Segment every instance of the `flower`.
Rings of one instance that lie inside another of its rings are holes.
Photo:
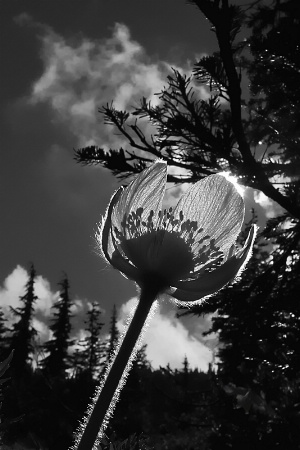
[[[117,190],[111,200],[96,237],[103,255],[108,262],[128,278],[133,280],[143,289],[147,289],[157,293],[165,292],[181,302],[194,302],[209,296],[216,292],[235,279],[241,271],[250,257],[257,227],[252,226],[243,248],[237,249],[236,243],[244,218],[244,201],[232,183],[221,175],[210,175],[191,186],[181,198],[175,208],[161,209],[166,186],[167,166],[165,162],[158,160],[138,175],[126,188]]]
[[[240,232],[244,217],[244,201],[232,183],[221,175],[211,175],[196,183],[183,195],[174,209],[161,209],[166,186],[167,166],[165,162],[159,160],[138,175],[125,189],[121,188],[114,193],[96,236],[103,256],[113,266],[127,277],[134,280],[141,287],[140,298],[133,316],[125,335],[121,339],[108,366],[76,436],[74,450],[85,450],[95,448],[99,443],[130,369],[146,321],[149,316],[153,304],[160,293],[166,292],[185,305],[196,302],[216,292],[234,279],[242,270],[250,256],[257,228],[252,226],[243,249],[237,249],[235,243]]]

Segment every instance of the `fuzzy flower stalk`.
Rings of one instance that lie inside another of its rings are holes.
[[[161,293],[166,293],[173,297],[177,303],[187,306],[199,303],[233,281],[241,272],[250,257],[257,227],[252,226],[243,248],[237,248],[236,244],[244,219],[244,201],[233,184],[221,175],[211,175],[192,185],[180,199],[175,208],[162,209],[167,179],[167,164],[159,159],[142,172],[125,188],[120,188],[113,195],[97,234],[97,240],[103,256],[115,268],[138,285],[140,292],[139,301],[126,333],[120,342],[102,383],[99,387],[77,434],[73,450],[96,450],[112,412],[131,365],[145,322],[154,303]]]

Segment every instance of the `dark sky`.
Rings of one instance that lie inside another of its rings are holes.
[[[0,174],[0,203],[1,207],[0,238],[1,257],[0,264],[0,291],[3,305],[14,304],[21,293],[29,263],[34,262],[39,276],[39,292],[44,304],[38,307],[47,316],[63,272],[68,274],[72,295],[77,301],[77,311],[81,317],[87,306],[87,302],[97,300],[104,309],[108,320],[113,303],[127,311],[126,302],[136,294],[135,286],[106,265],[96,254],[93,236],[96,225],[103,213],[117,182],[109,172],[100,168],[79,166],[73,159],[73,149],[90,144],[117,148],[123,142],[101,120],[97,108],[113,99],[120,108],[127,108],[144,95],[150,97],[162,88],[171,65],[189,74],[196,57],[203,53],[211,53],[216,47],[215,38],[208,23],[197,9],[182,0],[121,1],[113,0],[10,0],[0,2],[1,55],[0,84],[0,149],[1,153]],[[188,340],[201,338],[203,323],[192,319],[184,325],[175,323],[167,307],[163,306],[158,319],[170,321],[165,326],[165,333],[177,332],[182,338],[182,353]],[[47,335],[41,324],[35,324]]]

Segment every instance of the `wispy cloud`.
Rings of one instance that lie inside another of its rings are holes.
[[[70,127],[70,131],[77,137],[80,146],[98,143],[109,145],[120,143],[120,139],[113,135],[108,127],[104,127],[99,119],[98,108],[113,101],[116,108],[130,110],[133,106],[138,104],[141,97],[145,97],[155,105],[159,103],[159,97],[155,96],[166,84],[167,75],[171,74],[171,66],[168,61],[160,60],[150,56],[142,45],[131,37],[129,28],[125,24],[117,23],[111,31],[111,36],[102,39],[92,40],[84,36],[71,37],[67,38],[53,31],[50,27],[34,21],[28,14],[22,14],[15,19],[22,26],[30,26],[37,29],[41,40],[41,56],[44,67],[41,77],[34,82],[30,99],[30,103],[45,102],[51,105],[56,114],[56,120],[62,121]],[[193,63],[188,59],[184,65],[172,65],[176,70],[190,75]],[[208,97],[207,89],[202,86],[195,86],[196,91],[203,99]]]
[[[31,103],[42,102],[48,102],[55,112],[57,120],[66,122],[78,140],[78,145],[86,145],[104,141],[108,145],[115,143],[116,138],[111,135],[109,128],[101,126],[97,109],[103,105],[113,100],[116,108],[123,109],[129,108],[136,104],[142,96],[158,101],[154,94],[162,88],[170,68],[165,61],[151,61],[142,46],[131,38],[129,30],[125,25],[116,23],[110,38],[92,41],[84,36],[80,39],[67,39],[46,27],[41,37],[42,45],[41,55],[44,65],[44,71],[42,75],[33,85],[31,99]]]
[[[124,24],[116,23],[109,36],[101,39],[91,39],[81,35],[66,37],[54,31],[51,27],[35,21],[27,14],[21,14],[15,20],[21,26],[28,26],[36,29],[40,40],[40,55],[43,65],[42,75],[33,82],[30,95],[21,101],[34,110],[44,105],[50,106],[52,118],[51,124],[59,130],[63,129],[74,148],[90,145],[98,145],[104,149],[126,147],[128,143],[123,136],[114,129],[103,122],[103,118],[98,112],[98,108],[113,101],[116,108],[130,110],[137,105],[142,97],[146,97],[154,106],[161,101],[157,95],[167,84],[167,77],[171,72],[171,63],[149,55],[144,47],[132,38],[129,28]],[[70,155],[62,142],[52,142],[48,152],[46,178],[53,177],[57,178],[62,174],[59,180],[55,180],[54,191],[57,186],[72,198],[70,203],[80,203],[80,207],[85,207],[77,187],[68,188],[77,172],[70,164]],[[191,60],[187,60],[185,64],[172,64],[173,68],[190,76],[193,64]],[[142,120],[141,125],[144,135],[149,138],[154,129],[148,120]],[[208,98],[208,92],[205,87],[194,85],[200,98]],[[16,108],[20,110],[20,101]]]

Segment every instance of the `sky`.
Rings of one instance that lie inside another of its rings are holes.
[[[136,291],[134,284],[106,265],[97,255],[94,237],[95,230],[113,192],[119,184],[109,171],[99,167],[82,167],[74,161],[74,149],[95,144],[106,149],[119,147],[126,143],[105,124],[97,109],[113,100],[116,107],[124,109],[129,108],[143,96],[157,102],[155,95],[166,83],[166,77],[172,67],[189,74],[196,59],[217,49],[216,41],[208,23],[197,8],[182,0],[120,1],[113,0],[11,0],[0,2],[0,25],[1,29],[0,56],[1,63],[0,78],[0,203],[1,209],[0,232],[0,303],[8,315],[8,306],[17,306],[27,280],[29,266],[32,261],[37,271],[36,290],[38,298],[34,326],[39,330],[42,341],[49,338],[48,324],[52,306],[58,297],[58,283],[66,272],[69,279],[71,296],[75,303],[74,307],[73,334],[81,336],[85,315],[91,302],[98,301],[103,310],[103,319],[108,324],[114,303],[118,309],[120,328],[124,322],[135,301]],[[209,327],[211,317],[200,318],[191,316],[180,320],[175,318],[176,309],[166,300],[160,303],[145,335],[148,357],[154,368],[170,363],[171,367],[181,367],[185,354],[191,366],[206,370],[213,357],[216,341],[214,337],[203,339],[202,332]],[[272,215],[274,207],[260,193],[251,193],[251,200]]]

